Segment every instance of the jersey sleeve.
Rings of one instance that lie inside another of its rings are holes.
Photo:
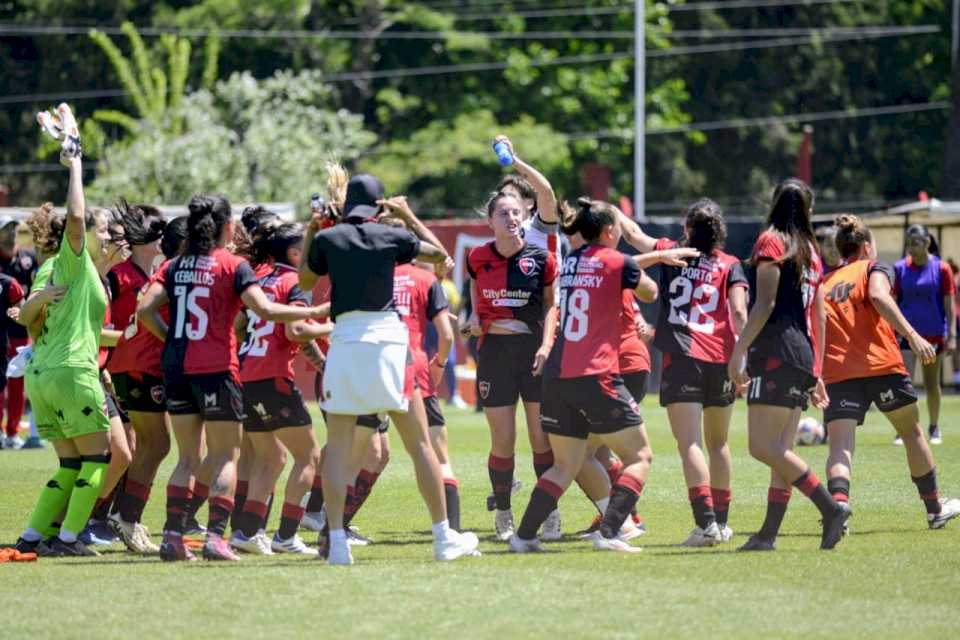
[[[449,307],[447,298],[442,286],[438,280],[434,279],[428,290],[426,310],[427,318],[432,320],[440,313]]]
[[[874,273],[882,273],[888,280],[890,282],[891,290],[894,288],[896,280],[895,273],[893,267],[886,263],[876,261],[873,262],[868,270],[868,278]]]
[[[530,228],[535,229],[546,235],[558,235],[559,231],[559,222],[553,223],[547,223],[542,220],[538,211],[530,220]]]
[[[949,266],[946,262],[942,261],[940,263],[940,281],[941,295],[945,296],[956,295],[956,290],[952,272]]]
[[[734,258],[731,265],[729,273],[727,286],[728,290],[738,286],[740,287],[749,288],[749,282],[742,264],[739,259]]]
[[[18,281],[12,278],[9,278],[9,285],[7,293],[7,300],[10,305],[14,305],[20,302],[24,297],[24,290]]]
[[[238,262],[234,276],[234,289],[237,295],[242,294],[247,288],[258,284],[258,280],[250,264],[245,259]]]
[[[783,242],[773,233],[768,231],[763,233],[758,239],[754,247],[753,255],[756,260],[761,261],[778,261],[785,255],[785,248]]]
[[[477,276],[476,269],[474,265],[474,257],[476,249],[472,249],[467,253],[466,269],[471,279],[476,280]],[[469,295],[469,285],[467,285],[465,289],[465,295]]]
[[[660,238],[655,242],[654,249],[656,251],[660,251],[672,249],[678,246],[677,242],[668,238]]]
[[[641,270],[639,266],[632,256],[628,256],[624,254],[623,266],[621,276],[621,289],[634,290],[638,286],[641,276]]]
[[[291,271],[284,275],[287,292],[286,299],[288,304],[296,306],[308,306],[312,304],[312,294],[308,292],[304,292],[299,285],[297,274]]]
[[[421,243],[419,239],[411,233],[403,229],[396,229],[396,234],[395,243],[397,248],[396,261],[397,264],[404,264],[412,262],[420,253]]]
[[[53,271],[53,268],[56,262],[55,258],[46,260],[38,270],[33,283],[33,290],[39,290],[45,287],[49,281]]]
[[[544,285],[552,285],[558,276],[558,266],[556,258],[553,252],[547,253],[544,269]]]
[[[319,276],[327,275],[329,271],[324,245],[324,239],[318,235],[313,241],[309,248],[307,259],[309,269]]]

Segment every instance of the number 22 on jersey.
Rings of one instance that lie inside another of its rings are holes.
[[[688,327],[692,331],[709,334],[713,334],[715,329],[715,322],[710,314],[716,310],[719,302],[719,290],[711,284],[703,283],[695,287],[693,282],[685,276],[678,276],[672,280],[669,286],[670,300],[670,308],[668,320],[671,324]]]

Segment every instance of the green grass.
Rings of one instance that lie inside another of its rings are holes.
[[[0,638],[43,637],[103,638],[204,637],[447,637],[799,637],[951,637],[960,608],[960,521],[941,531],[928,531],[923,509],[909,477],[902,448],[891,446],[893,431],[875,411],[860,431],[852,491],[853,533],[833,552],[819,552],[818,514],[809,501],[795,493],[775,554],[736,554],[733,549],[761,524],[765,506],[768,471],[746,454],[745,406],[739,402],[732,429],[735,474],[731,524],[737,533],[732,544],[706,551],[676,548],[693,526],[679,461],[664,412],[648,398],[644,410],[656,457],[640,506],[650,532],[639,540],[645,552],[631,556],[597,553],[574,537],[549,545],[549,555],[515,556],[490,539],[493,518],[485,511],[487,434],[482,416],[448,409],[453,461],[461,482],[464,525],[481,535],[483,557],[446,564],[432,562],[428,518],[414,486],[411,464],[395,437],[393,460],[355,523],[377,543],[355,552],[356,566],[346,569],[290,557],[250,558],[236,564],[165,565],[156,559],[130,556],[118,547],[95,560],[41,560],[34,565],[0,565],[0,597],[9,612],[0,626]],[[23,526],[39,488],[53,468],[54,456],[50,451],[0,453],[0,542],[13,543]],[[944,409],[945,444],[935,448],[942,495],[960,495],[960,419],[960,399],[947,398]],[[574,488],[561,502],[565,533],[583,528],[594,514],[584,497]],[[526,442],[518,456],[518,473],[525,485],[514,506],[519,519],[534,479]],[[167,463],[144,520],[155,533],[161,526]],[[826,447],[799,450],[822,477]]]

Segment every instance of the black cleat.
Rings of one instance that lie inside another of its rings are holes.
[[[51,557],[99,557],[101,554],[87,547],[85,544],[78,540],[71,543],[66,543],[58,537],[52,539],[48,545]]]
[[[42,539],[35,541],[28,541],[20,537],[16,542],[14,546],[15,550],[21,553],[38,553],[38,547],[42,544],[43,540]]]
[[[830,516],[823,519],[823,529],[820,549],[828,550],[833,549],[839,542],[842,538],[845,525],[852,514],[852,510],[847,503],[840,502],[838,511]]]
[[[755,534],[750,537],[746,543],[737,549],[737,551],[775,551],[776,549],[774,540],[761,537],[759,534]]]

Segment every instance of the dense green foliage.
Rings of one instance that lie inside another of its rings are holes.
[[[183,81],[184,104],[167,101],[161,118],[152,110],[160,97],[141,105],[135,95],[73,100],[80,117],[106,110],[103,150],[90,144],[88,157],[109,162],[97,168],[103,184],[139,199],[166,197],[183,200],[183,189],[161,187],[159,178],[142,178],[129,187],[117,159],[130,160],[147,134],[147,146],[195,147],[190,124],[178,130],[184,111],[202,104],[214,73],[230,85],[243,73],[264,81],[278,72],[320,74],[313,108],[336,120],[341,109],[360,116],[361,138],[339,154],[354,168],[382,173],[390,190],[407,192],[422,211],[469,211],[481,201],[499,172],[488,144],[495,132],[508,131],[523,154],[541,166],[564,197],[580,194],[582,166],[598,162],[612,168],[612,198],[632,194],[633,16],[624,0],[585,0],[576,4],[523,0],[421,0],[288,0],[254,3],[230,0],[92,3],[85,0],[11,0],[0,7],[0,21],[14,30],[0,38],[0,112],[5,143],[0,154],[14,201],[26,205],[62,193],[63,175],[22,171],[25,164],[45,162],[32,114],[53,98],[11,102],[19,96],[130,88],[115,64],[88,34],[33,34],[17,32],[16,26],[117,27],[127,19],[142,31],[152,27],[222,31],[222,39],[181,32],[179,40],[143,35],[150,66]],[[756,213],[773,182],[793,173],[801,121],[700,131],[676,131],[688,124],[950,100],[949,4],[943,0],[858,0],[803,6],[799,0],[768,8],[678,11],[685,2],[647,2],[647,126],[647,198],[650,213],[671,213],[692,197],[711,194],[731,212]],[[912,198],[918,190],[938,191],[950,111],[939,109],[924,112],[817,121],[813,173],[821,210]],[[220,188],[234,196],[298,201],[320,180],[290,176],[268,185],[242,173],[228,172]],[[196,184],[180,181],[185,191],[210,187],[204,176],[217,176],[225,164],[250,168],[251,160],[231,141],[215,142],[197,157],[217,157],[229,149],[241,155],[201,171]],[[940,28],[937,33],[880,37],[794,30],[926,25]],[[256,125],[278,142],[275,156],[300,148],[280,117]],[[494,69],[462,68],[456,73],[409,74],[415,68],[486,64]],[[139,52],[125,36],[110,35],[119,52],[136,63]],[[137,132],[121,114],[151,121]],[[758,48],[717,51],[755,39]],[[757,37],[727,30],[764,29]]]

